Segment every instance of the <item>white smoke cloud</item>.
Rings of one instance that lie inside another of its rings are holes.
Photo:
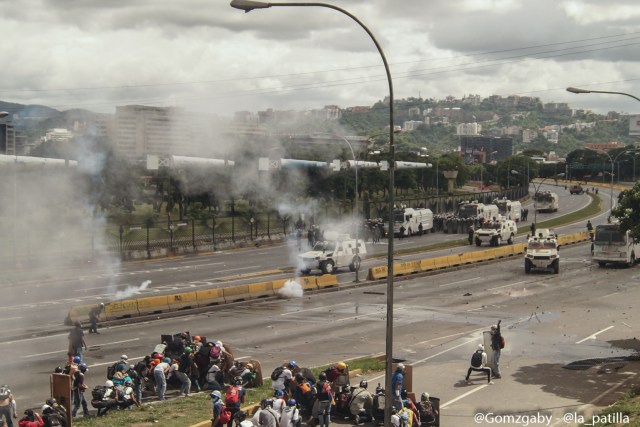
[[[297,282],[293,280],[290,280],[285,283],[283,287],[279,289],[277,293],[279,297],[284,298],[301,298],[304,292],[302,286]]]
[[[142,292],[147,289],[147,287],[153,282],[150,280],[145,280],[141,285],[137,286],[129,286],[124,290],[117,291],[111,299],[111,301],[129,298],[134,295],[140,294]]]

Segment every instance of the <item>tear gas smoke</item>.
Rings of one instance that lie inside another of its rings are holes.
[[[145,280],[141,285],[137,286],[129,286],[124,290],[116,291],[112,298],[110,300],[112,301],[124,299],[128,298],[134,295],[140,294],[142,291],[146,290],[148,286],[152,283],[151,280]]]
[[[285,282],[284,286],[278,290],[278,296],[282,298],[301,298],[303,295],[303,290],[301,285],[297,282],[293,280],[288,280],[290,281]]]

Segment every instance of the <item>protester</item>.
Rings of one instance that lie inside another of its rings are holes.
[[[87,402],[84,396],[84,393],[87,388],[85,381],[85,374],[88,370],[87,366],[84,362],[79,365],[79,370],[73,375],[72,380],[72,398],[73,400],[72,417],[76,417],[78,411],[82,406],[83,414],[86,417],[90,416]]]
[[[20,419],[18,423],[19,427],[44,427],[44,422],[40,415],[32,410],[29,409],[24,412],[24,416]]]
[[[487,356],[484,350],[484,346],[481,344],[479,344],[477,350],[473,354],[471,358],[470,366],[466,375],[465,380],[469,383],[469,378],[472,371],[483,372],[487,374],[487,383],[492,384],[491,378],[492,372],[491,368],[486,366],[487,362]]]
[[[74,329],[71,330],[68,337],[69,343],[69,352],[70,356],[78,356],[81,360],[83,357],[83,349],[87,350],[87,346],[84,339],[84,332],[82,329],[82,324],[77,320],[74,324]]]
[[[7,427],[13,427],[13,423],[12,418],[17,418],[17,405],[14,397],[11,391],[7,385],[3,385],[0,389],[0,421],[4,416],[6,423]]]
[[[89,318],[90,324],[89,333],[101,334],[98,332],[97,325],[99,318],[100,314],[104,308],[104,303],[100,303],[100,304],[92,308],[89,312]]]
[[[502,338],[500,326],[501,320],[499,320],[496,324],[491,326],[491,344],[492,354],[493,370],[492,372],[493,378],[501,379],[501,374],[500,367],[499,363],[501,354],[501,350],[504,345],[503,336]]]

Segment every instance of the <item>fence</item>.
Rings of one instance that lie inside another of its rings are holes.
[[[165,220],[156,219],[143,224],[108,225],[97,220],[67,219],[62,223],[47,222],[43,227],[34,226],[27,218],[13,227],[0,228],[0,264],[19,267],[35,265],[56,264],[94,259],[98,255],[109,255],[124,259],[159,257],[174,254],[213,251],[223,248],[255,244],[283,239],[295,232],[299,216],[280,214],[274,211],[254,212],[251,216],[230,211],[203,215],[197,218],[174,220],[169,217]],[[313,223],[329,225],[346,216],[351,218],[356,208],[360,218],[383,218],[386,222],[388,215],[388,203],[379,201],[365,201],[358,201],[357,209],[352,203],[330,202],[318,207],[312,212],[307,212],[304,219],[307,226]],[[396,203],[416,207],[427,207],[436,212],[454,212],[461,201],[472,200],[489,203],[494,199],[504,197],[514,200],[524,197],[529,191],[525,186],[500,192],[494,191],[479,193],[419,197],[400,199]]]

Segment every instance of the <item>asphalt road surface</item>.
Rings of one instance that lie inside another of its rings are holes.
[[[550,369],[580,359],[630,354],[628,350],[610,345],[612,341],[632,338],[640,325],[634,317],[636,269],[600,269],[590,264],[588,244],[561,249],[561,271],[559,275],[525,274],[521,258],[396,282],[394,309],[394,356],[433,370],[434,381],[414,386],[415,391],[425,389],[445,402],[458,399],[449,405],[463,414],[488,403],[516,409],[522,402],[509,397],[509,384],[530,384],[533,398],[581,403],[587,392],[568,393],[569,385],[553,385],[553,378],[543,375]],[[103,328],[99,336],[89,335],[86,360],[90,367],[88,381],[91,386],[104,381],[107,367],[125,353],[134,361],[150,353],[162,334],[186,331],[231,343],[237,357],[257,357],[269,372],[276,364],[293,359],[307,367],[384,351],[386,303],[385,284],[361,284],[351,287],[352,273],[341,276],[344,289],[285,300],[258,301],[218,308],[209,313],[124,326]],[[23,338],[0,343],[5,362],[0,373],[1,382],[11,385],[21,408],[40,405],[48,395],[48,373],[66,360],[67,332],[30,337],[33,332],[48,327],[56,331],[69,305],[107,298],[104,285],[115,281],[137,287],[143,280],[152,280],[148,291],[197,286],[201,283],[233,284],[245,270],[233,270],[236,265],[257,265],[264,270],[283,265],[282,248],[276,246],[176,260],[159,260],[122,265],[119,273],[90,269],[66,270],[48,280],[14,284],[2,302],[3,335],[25,332]],[[502,358],[505,379],[494,385],[490,396],[479,392],[459,399],[466,391],[458,385],[468,366],[468,358],[480,338],[480,331],[501,317],[508,343]],[[560,215],[588,204],[588,197],[561,195]],[[528,358],[536,362],[537,370],[511,372],[509,366],[518,366]],[[565,233],[584,230],[584,223],[559,231]],[[425,239],[464,237],[437,233]],[[493,400],[494,389],[504,393],[504,398]],[[408,246],[414,238],[402,240]],[[603,222],[604,214],[593,223]]]

